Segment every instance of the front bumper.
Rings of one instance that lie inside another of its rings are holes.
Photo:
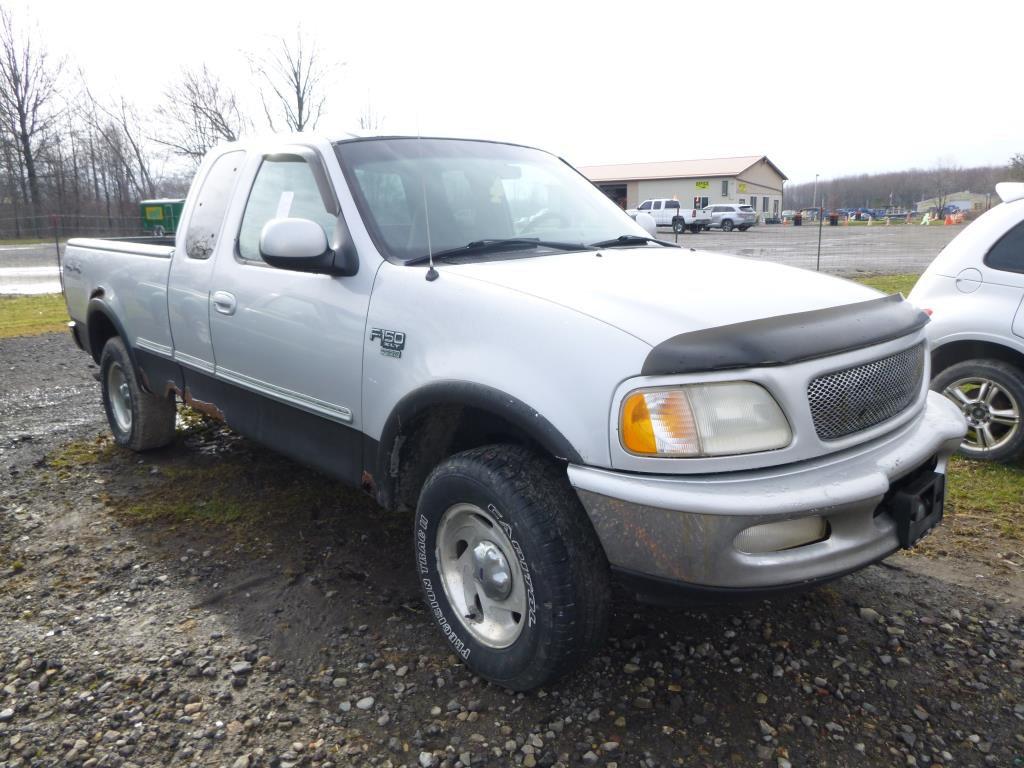
[[[895,432],[840,453],[771,469],[695,476],[638,475],[575,465],[568,467],[568,475],[590,517],[611,565],[634,574],[687,585],[755,591],[772,589],[826,579],[861,568],[886,557],[900,547],[895,522],[887,512],[875,513],[892,483],[937,458],[935,472],[944,473],[949,456],[956,450],[966,430],[961,413],[942,396],[931,392],[921,415]],[[829,535],[821,541],[779,551],[751,555],[737,549],[733,542],[738,534],[751,526],[810,516],[822,516],[829,524]]]

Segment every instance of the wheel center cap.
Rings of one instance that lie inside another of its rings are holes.
[[[512,586],[512,577],[508,562],[498,546],[489,540],[483,540],[475,545],[472,555],[474,571],[474,578],[488,597],[494,600],[505,600],[511,592]]]

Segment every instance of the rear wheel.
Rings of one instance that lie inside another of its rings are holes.
[[[685,224],[682,220],[676,219],[673,223],[672,227],[674,232],[677,234],[681,234],[685,232],[686,228]]]
[[[733,230],[734,226],[732,220],[724,219],[721,224],[723,231],[729,232]]]
[[[932,389],[942,393],[961,409],[967,422],[968,432],[960,448],[961,454],[974,459],[998,461],[1011,461],[1024,454],[1024,427],[1021,422],[1024,405],[1024,373],[1013,365],[993,359],[975,359],[958,363],[940,372],[932,381]]]
[[[742,225],[738,227],[739,231],[744,232],[748,230],[750,226]]]
[[[176,405],[173,397],[163,397],[144,391],[139,385],[127,348],[119,337],[113,337],[106,342],[100,359],[100,378],[102,386],[102,399],[110,428],[117,443],[138,452],[162,447],[173,441],[175,430]]]
[[[476,674],[512,690],[529,690],[566,674],[588,658],[603,643],[609,614],[609,569],[603,551],[584,510],[559,465],[521,446],[497,445],[467,451],[445,460],[428,477],[417,505],[414,539],[418,571],[427,608],[452,648]]]

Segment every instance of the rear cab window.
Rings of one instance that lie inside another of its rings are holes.
[[[212,255],[237,178],[245,158],[245,152],[240,150],[225,153],[215,160],[204,180],[198,194],[194,208],[190,216],[185,242],[186,253],[189,258],[204,260]]]

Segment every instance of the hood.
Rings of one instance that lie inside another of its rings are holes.
[[[747,321],[833,307],[879,298],[879,292],[849,281],[792,267],[705,251],[646,247],[560,254],[443,266],[444,271],[497,285],[578,311],[614,326],[653,346],[674,335]]]

